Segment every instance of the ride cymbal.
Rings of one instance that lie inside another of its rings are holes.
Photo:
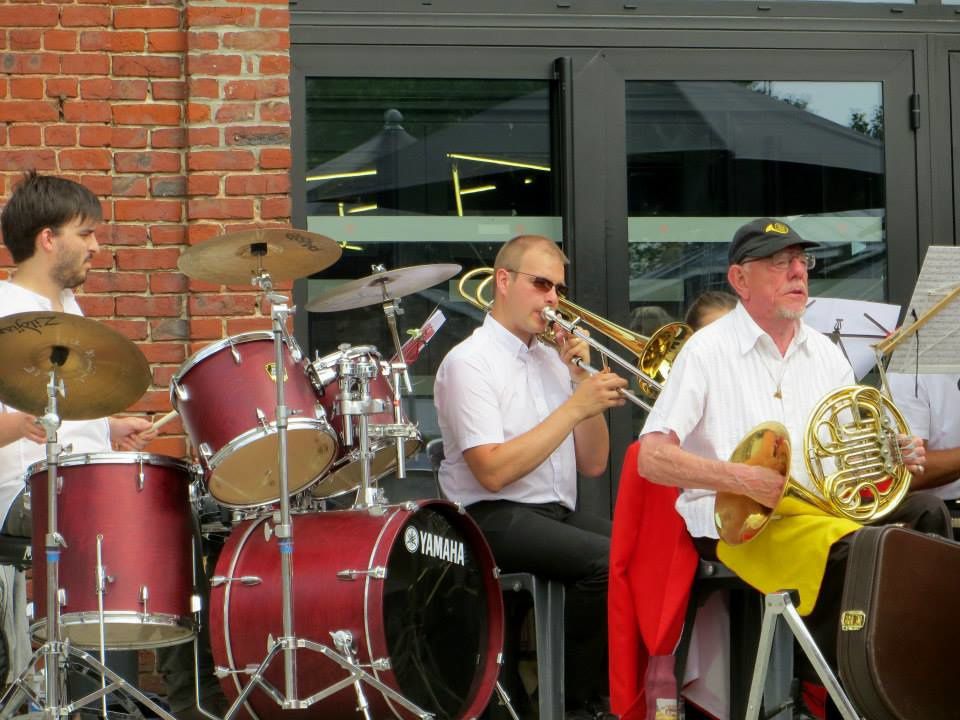
[[[358,308],[405,296],[431,287],[456,275],[461,271],[462,267],[457,264],[429,264],[396,269],[377,273],[369,276],[348,282],[308,302],[306,306],[307,310],[313,312],[330,312]]]
[[[262,269],[269,273],[273,281],[287,281],[309,276],[334,264],[342,253],[339,244],[326,236],[292,228],[271,228],[243,231],[210,239],[187,249],[178,260],[178,269],[190,278],[223,284],[247,284]]]
[[[125,410],[142,396],[151,382],[151,373],[146,359],[135,344],[111,328],[99,322],[76,315],[49,311],[21,313],[0,318],[0,355],[3,359],[3,368],[0,372],[0,402],[38,417],[46,411],[48,374],[54,365],[58,365],[57,380],[63,380],[65,395],[58,397],[58,414],[61,419],[76,420],[100,418]]]

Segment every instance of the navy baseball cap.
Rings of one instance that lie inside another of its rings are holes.
[[[768,257],[788,247],[794,246],[809,247],[817,247],[817,243],[806,240],[787,224],[774,218],[759,218],[744,225],[737,230],[728,249],[729,265],[740,264],[746,259],[763,258]]]

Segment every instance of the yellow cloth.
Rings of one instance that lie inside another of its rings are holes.
[[[861,527],[858,523],[829,514],[810,504],[793,497],[784,497],[774,512],[775,517],[761,533],[748,542],[734,546],[719,540],[717,550],[718,558],[743,580],[765,594],[782,590],[798,589],[800,596],[798,611],[801,616],[808,615],[814,608],[820,589],[830,548],[833,543]]]

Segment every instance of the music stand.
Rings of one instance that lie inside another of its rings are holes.
[[[853,367],[857,381],[861,380],[877,362],[873,346],[891,334],[895,329],[901,306],[883,303],[837,298],[819,297],[809,299],[804,319],[807,324],[830,338],[840,349]]]

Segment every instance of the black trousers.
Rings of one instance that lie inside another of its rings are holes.
[[[575,707],[608,695],[607,624],[607,588],[611,525],[610,521],[584,512],[572,511],[556,503],[535,505],[503,501],[487,501],[471,505],[467,509],[483,531],[491,547],[501,572],[529,572],[547,579],[562,581],[565,586],[565,690],[568,707]]]

